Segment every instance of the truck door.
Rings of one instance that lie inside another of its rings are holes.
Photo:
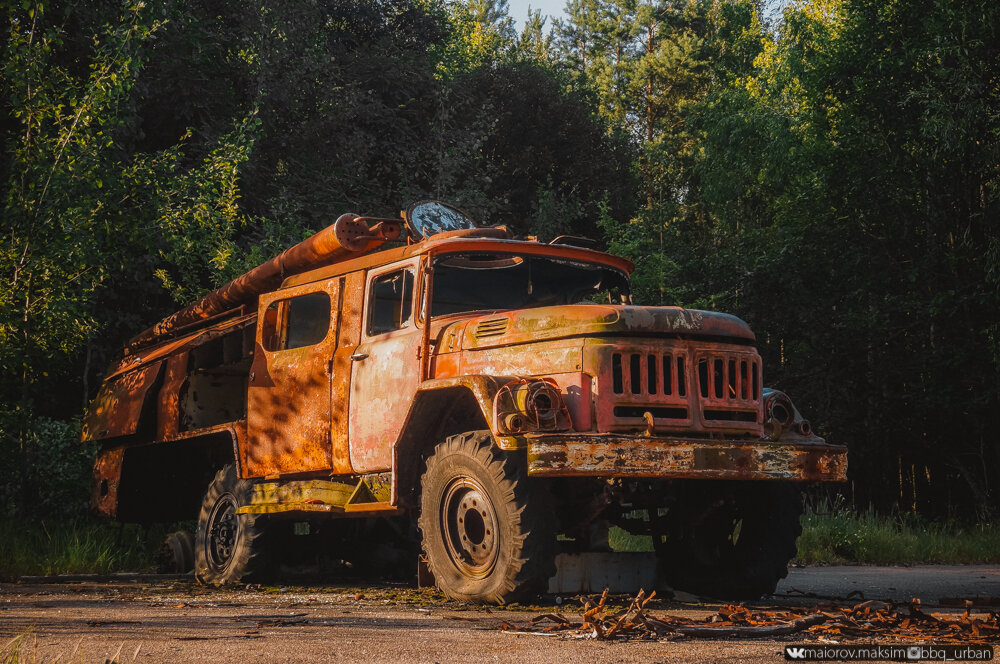
[[[370,272],[367,279],[365,311],[360,343],[352,356],[352,373],[350,397],[349,435],[350,461],[355,472],[371,472],[391,469],[392,447],[397,438],[419,382],[419,361],[417,355],[422,339],[421,332],[415,323],[416,260],[409,264]]]
[[[331,432],[331,363],[336,346],[337,310],[339,280],[334,279],[260,296],[255,352],[249,378],[247,424],[248,445],[246,459],[248,477],[329,469],[332,465]]]

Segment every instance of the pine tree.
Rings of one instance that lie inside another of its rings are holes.
[[[544,33],[545,24],[548,19],[541,16],[541,11],[529,8],[527,21],[520,37],[518,48],[520,52],[532,58],[542,62],[549,62],[552,58],[551,48],[553,39],[551,33]]]

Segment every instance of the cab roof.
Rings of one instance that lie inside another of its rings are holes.
[[[631,261],[604,252],[567,245],[542,243],[535,241],[475,237],[472,230],[469,235],[454,237],[432,237],[422,242],[375,252],[325,266],[287,277],[282,283],[281,288],[297,286],[357,271],[380,267],[421,255],[432,255],[477,252],[528,254],[553,258],[603,264],[631,275],[635,267]]]

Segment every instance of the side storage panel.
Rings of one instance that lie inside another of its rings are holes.
[[[81,440],[86,441],[100,440],[136,434],[140,429],[140,424],[149,426],[147,405],[156,393],[152,388],[161,374],[162,361],[157,361],[121,374],[105,381],[93,403],[89,407],[84,420]]]
[[[339,278],[261,295],[255,351],[249,378],[247,425],[248,441],[245,478],[332,469],[333,465],[331,442],[331,373],[336,342],[339,295]]]

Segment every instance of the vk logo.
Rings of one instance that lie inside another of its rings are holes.
[[[804,659],[806,656],[805,649],[800,647],[786,647],[785,652],[786,656],[791,659]]]

